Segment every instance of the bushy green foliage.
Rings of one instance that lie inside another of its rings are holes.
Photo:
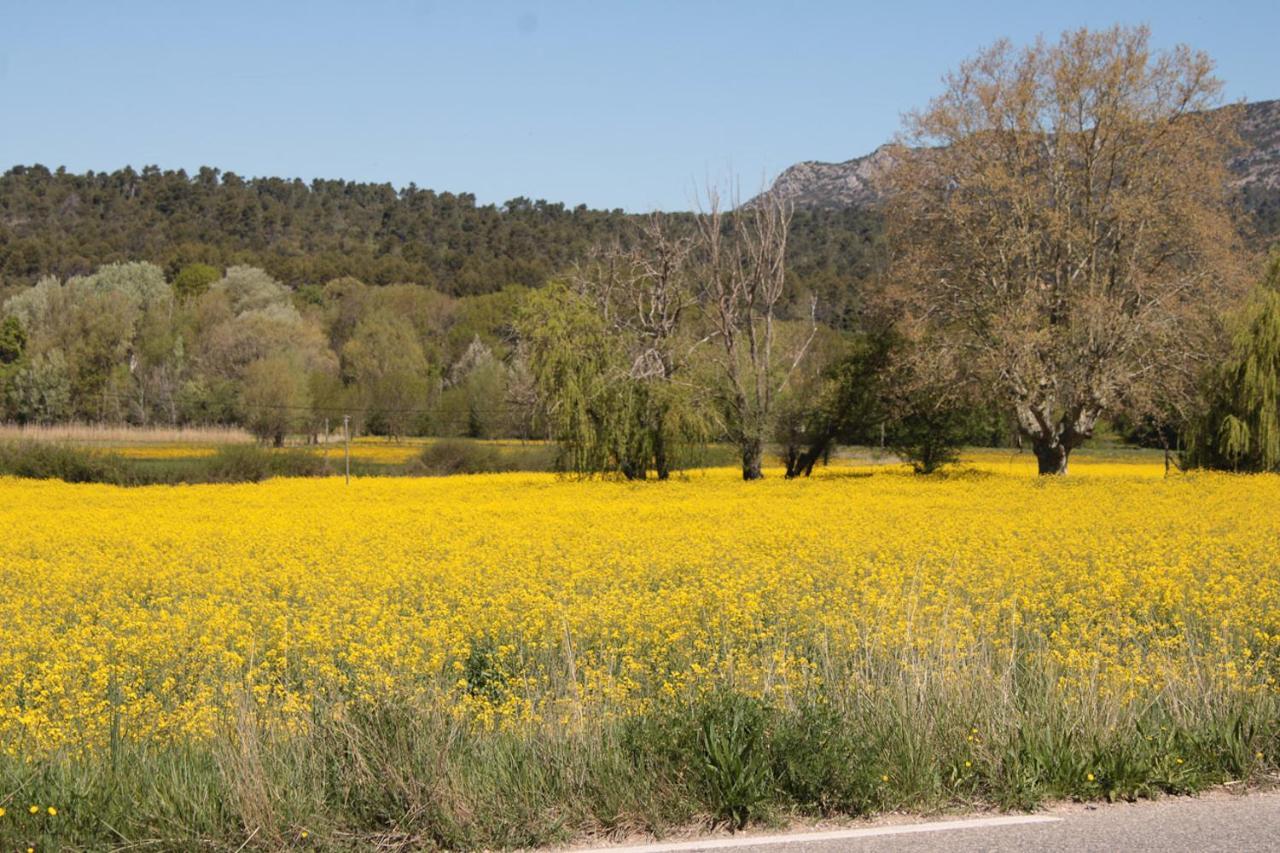
[[[0,475],[37,479],[57,479],[74,483],[101,483],[124,486],[188,483],[224,483],[257,482],[273,477],[307,477],[324,476],[332,473],[321,456],[304,450],[270,450],[253,445],[228,445],[219,447],[212,456],[177,459],[135,459],[71,444],[32,440],[0,442]]]
[[[636,370],[636,353],[630,345],[636,336],[611,324],[598,303],[562,285],[553,285],[529,296],[517,323],[533,389],[539,404],[538,413],[560,450],[560,470],[587,476],[603,474],[640,480],[653,475],[662,480],[688,462],[687,450],[709,438],[706,409],[691,398],[691,381],[660,371]]]
[[[352,387],[358,389],[360,408],[365,412],[364,428],[375,434],[401,436],[410,433],[429,403],[431,382],[431,369],[419,338],[413,326],[405,317],[379,312],[366,315],[357,325],[341,352],[341,373]]]
[[[917,474],[930,474],[958,461],[961,448],[974,433],[975,410],[947,402],[922,397],[911,401],[890,426],[887,436],[887,444],[898,456],[911,463]]]
[[[713,805],[715,815],[735,829],[743,828],[773,794],[765,740],[765,707],[758,701],[731,693],[715,695],[703,706],[698,723],[698,753],[708,801]]]
[[[1240,316],[1236,318],[1231,353],[1225,361],[1212,369],[1205,383],[1205,410],[1193,424],[1189,432],[1187,459],[1193,465],[1230,470],[1259,471],[1280,471],[1280,253],[1275,253],[1270,260],[1263,280],[1255,289]]]
[[[246,370],[243,381],[242,396],[246,425],[260,439],[271,441],[276,447],[281,447],[287,435],[303,426],[308,420],[310,405],[310,391],[305,370],[295,359],[284,353],[253,361]]]
[[[887,371],[891,354],[891,340],[886,334],[843,335],[813,359],[816,369],[792,383],[788,394],[780,401],[775,426],[775,438],[781,449],[786,477],[809,476],[815,466],[840,444],[866,444],[874,441],[876,429],[888,418],[887,384],[890,380]]]
[[[14,364],[5,377],[5,412],[8,417],[20,423],[52,423],[70,418],[73,414],[71,382],[66,360],[61,352],[56,350],[46,354],[40,353]]]
[[[629,378],[617,337],[609,335],[603,319],[585,299],[564,287],[554,286],[530,298],[521,321],[521,334],[529,349],[534,380],[541,396],[550,434],[560,448],[562,469],[580,474],[637,472],[648,470],[648,455],[638,424],[643,390]]]
[[[174,277],[172,284],[175,294],[181,299],[190,299],[203,295],[213,283],[221,279],[221,273],[211,265],[197,262],[184,266]]]
[[[0,320],[0,367],[5,367],[13,364],[23,357],[27,343],[27,336],[26,331],[19,319],[11,314]]]
[[[118,485],[131,485],[138,481],[138,476],[121,457],[60,443],[33,441],[0,442],[0,474],[35,479],[58,479],[73,483],[108,483]]]
[[[322,457],[304,450],[272,451],[252,445],[227,445],[218,448],[214,455],[200,460],[193,467],[191,481],[217,483],[258,482],[274,476],[293,477],[308,477],[321,476],[331,473]]]
[[[511,471],[548,471],[553,469],[555,461],[555,449],[547,445],[531,445],[519,447],[501,447],[477,441],[446,439],[429,443],[418,457],[405,466],[405,472],[411,475],[444,476],[459,474],[497,473]]]

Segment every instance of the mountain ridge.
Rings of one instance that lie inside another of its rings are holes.
[[[770,188],[801,209],[871,208],[883,201],[883,193],[876,183],[889,164],[889,144],[884,144],[868,154],[839,162],[808,160],[791,165],[779,175]],[[1232,159],[1229,168],[1236,177],[1232,184],[1241,191],[1246,207],[1262,215],[1262,219],[1275,226],[1267,229],[1273,233],[1280,233],[1280,99],[1246,102],[1239,132],[1245,144],[1244,150]]]

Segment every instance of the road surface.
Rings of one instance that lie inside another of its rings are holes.
[[[1239,794],[1213,793],[1194,798],[1179,797],[1128,804],[1088,806],[1064,805],[1031,815],[989,816],[922,821],[884,820],[835,829],[825,828],[773,835],[740,835],[673,840],[655,844],[620,845],[592,848],[617,853],[679,853],[683,851],[726,850],[736,853],[777,853],[782,850],[810,853],[920,853],[938,851],[997,853],[1031,851],[1149,851],[1165,853],[1184,851],[1229,851],[1233,853],[1273,853],[1280,850],[1280,791]]]

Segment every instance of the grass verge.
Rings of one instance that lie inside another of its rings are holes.
[[[1235,695],[1193,709],[1171,697],[1120,713],[1113,704],[1073,707],[1042,681],[1003,701],[981,691],[840,697],[780,707],[727,689],[633,715],[501,731],[483,730],[437,706],[317,704],[313,721],[302,729],[273,725],[246,699],[214,740],[135,743],[120,737],[101,750],[34,761],[0,757],[0,846],[49,848],[246,849],[468,849],[531,847],[594,838],[662,833],[698,823],[739,828],[752,824],[775,825],[792,816],[861,816],[883,811],[991,807],[1024,811],[1052,799],[1109,800],[1192,793],[1229,780],[1260,779],[1280,761],[1275,695]]]

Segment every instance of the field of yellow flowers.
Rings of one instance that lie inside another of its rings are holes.
[[[917,478],[893,466],[830,468],[810,481],[743,484],[729,471],[697,472],[671,483],[584,482],[531,473],[445,478],[275,479],[262,484],[126,488],[0,479],[0,753],[0,839],[20,839],[26,802],[59,808],[69,839],[95,839],[95,819],[115,807],[83,779],[88,767],[112,767],[200,766],[226,787],[209,826],[187,826],[178,837],[215,837],[260,828],[259,841],[401,827],[410,797],[371,777],[358,784],[391,798],[361,812],[335,813],[333,796],[354,810],[352,790],[316,781],[304,804],[291,800],[324,732],[344,731],[369,750],[423,724],[448,733],[431,762],[469,762],[450,776],[415,844],[531,844],[577,833],[656,827],[705,813],[741,822],[774,804],[826,813],[983,798],[1016,805],[1048,795],[1123,796],[1274,769],[1280,737],[1280,478],[1201,474],[1170,476],[1152,464],[1077,465],[1066,481],[1039,481],[1008,457],[989,456],[946,478]],[[575,759],[668,791],[601,806],[579,786],[539,788],[562,809],[551,831],[530,816],[514,836],[476,825],[477,796],[513,781],[458,782],[496,759],[485,750],[533,750],[535,764],[571,746]],[[170,804],[151,815],[136,792],[122,824],[151,838]],[[857,740],[813,747],[814,724]],[[256,772],[265,778],[253,798],[237,787]],[[804,745],[800,770],[786,750],[789,737]],[[671,750],[691,750],[688,774]],[[294,758],[262,759],[268,746]]]

